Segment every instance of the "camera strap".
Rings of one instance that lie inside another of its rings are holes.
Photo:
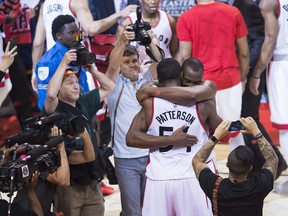
[[[145,46],[146,52],[146,53],[153,61],[158,62],[158,61],[154,56],[152,52],[149,48]],[[156,46],[158,49],[162,57],[163,60],[165,57],[165,51],[164,53],[163,49],[161,49],[157,44]]]
[[[117,100],[114,113],[113,128],[113,130],[111,142],[112,142],[112,148],[114,145],[114,139],[115,127],[116,117],[117,111],[119,104],[121,96],[123,92],[124,86],[124,82],[123,84]]]
[[[223,179],[221,176],[218,176],[217,180],[216,180],[212,195],[213,201],[212,199],[213,209],[213,216],[218,216],[218,205],[217,201],[218,191],[220,184]]]

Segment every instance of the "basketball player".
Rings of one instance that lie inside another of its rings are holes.
[[[191,165],[191,160],[195,154],[208,139],[207,126],[214,128],[223,120],[217,115],[214,102],[210,100],[191,106],[184,106],[167,101],[163,99],[154,97],[146,99],[142,103],[142,109],[136,116],[133,121],[128,132],[126,139],[128,146],[142,148],[150,148],[149,162],[146,173],[147,179],[142,212],[143,216],[154,215],[160,216],[175,215],[212,215],[211,204],[207,200],[204,193],[201,189]],[[180,86],[180,78],[181,68],[178,62],[173,59],[169,58],[161,61],[157,67],[158,80],[160,84],[167,87]],[[208,166],[215,172],[215,153],[212,154],[207,161]]]

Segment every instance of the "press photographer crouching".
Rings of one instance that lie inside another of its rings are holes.
[[[77,54],[76,49],[70,49],[65,54],[55,73],[50,80],[48,87],[47,95],[44,108],[46,113],[50,114],[55,111],[64,113],[68,116],[78,116],[85,125],[85,138],[90,140],[92,148],[85,154],[80,158],[80,151],[86,152],[87,148],[81,139],[65,140],[65,145],[70,167],[70,187],[58,187],[55,202],[56,211],[65,213],[63,215],[104,215],[104,208],[103,197],[100,186],[98,183],[102,177],[103,171],[98,162],[98,155],[96,138],[92,123],[92,119],[96,114],[98,110],[103,106],[101,102],[114,88],[114,83],[103,74],[91,65],[85,67],[100,84],[99,88],[80,95],[79,80],[78,73],[70,68],[70,63],[77,61]],[[93,155],[93,159],[90,158],[91,154]]]
[[[49,132],[51,128],[51,133],[47,134],[47,140],[36,144],[28,144],[29,140],[33,140],[35,135],[39,138],[40,132],[44,132],[47,128],[45,123],[43,129],[38,128],[36,125],[34,129],[30,128],[8,138],[5,144],[8,148],[5,153],[4,158],[1,162],[0,169],[0,192],[8,193],[9,200],[8,209],[15,213],[10,215],[24,215],[23,212],[27,211],[33,207],[35,203],[39,205],[42,213],[37,215],[45,215],[49,215],[51,204],[54,198],[55,188],[52,183],[67,185],[69,184],[69,178],[66,176],[69,175],[69,168],[66,153],[64,147],[63,137],[57,127],[49,125]],[[11,206],[11,198],[14,192],[18,191]],[[48,117],[36,122],[39,123],[43,123]],[[36,181],[40,172],[42,172],[36,185]],[[15,141],[19,138],[19,146]],[[32,186],[29,187],[29,181],[31,181]],[[26,139],[21,142],[21,137]],[[17,209],[24,209],[20,211]]]

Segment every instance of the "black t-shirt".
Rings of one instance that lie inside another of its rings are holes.
[[[37,214],[31,211],[27,211],[20,207],[19,205],[12,203],[11,208],[11,216],[37,216]],[[4,216],[8,215],[8,202],[5,200],[0,200],[0,215],[2,216]]]
[[[255,176],[244,181],[239,183],[233,183],[227,178],[223,179],[219,186],[217,199],[219,216],[258,216],[262,216],[263,200],[269,193],[273,188],[273,176],[271,172],[266,169],[262,169],[259,175]],[[207,169],[202,170],[199,176],[199,182],[202,189],[212,202],[212,194],[218,175],[214,174],[210,169],[206,168]]]

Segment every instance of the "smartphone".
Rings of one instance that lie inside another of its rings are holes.
[[[232,131],[245,130],[245,128],[242,123],[238,120],[236,121],[231,122],[231,124],[229,128],[229,131]]]
[[[17,40],[14,38],[10,40],[10,44],[9,51],[15,47],[16,45],[17,47]]]

